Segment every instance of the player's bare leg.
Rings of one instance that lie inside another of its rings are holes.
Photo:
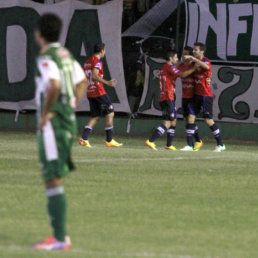
[[[86,126],[88,126],[92,128],[93,129],[98,121],[99,121],[99,117],[94,117],[90,118],[90,119],[87,124]]]
[[[105,126],[105,128],[110,127],[112,127],[114,122],[114,116],[115,116],[114,112],[111,113],[106,115]]]
[[[105,127],[106,135],[106,141],[105,143],[106,147],[119,147],[123,145],[123,144],[116,142],[113,138],[113,130],[114,116],[114,112],[112,112],[106,115]]]

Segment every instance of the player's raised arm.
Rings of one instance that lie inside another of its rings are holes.
[[[194,66],[194,67],[189,69],[189,70],[182,72],[179,76],[179,77],[184,78],[188,77],[188,76],[194,72],[196,70],[196,66]]]
[[[94,67],[92,71],[92,76],[93,80],[100,82],[109,86],[114,87],[117,85],[117,81],[114,79],[108,81],[104,79],[99,76],[99,71],[98,69]]]
[[[210,66],[203,61],[202,61],[198,59],[196,59],[196,64],[200,66],[201,67],[206,70],[210,70]]]
[[[210,68],[210,66],[208,64],[201,60],[189,55],[190,56],[185,56],[185,59],[191,61],[195,62],[196,64],[206,70],[209,70]]]

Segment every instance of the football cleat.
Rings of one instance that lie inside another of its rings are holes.
[[[106,147],[120,147],[124,145],[121,143],[116,142],[113,138],[110,142],[105,142]]]
[[[187,145],[179,150],[184,151],[193,151],[194,150],[193,147],[192,147],[188,145]]]
[[[175,146],[171,145],[172,146],[166,146],[165,149],[170,150],[176,151],[177,150]]]
[[[82,146],[90,148],[92,147],[89,142],[88,140],[85,140],[81,138],[79,140],[79,144]]]
[[[217,145],[214,151],[214,152],[218,152],[225,151],[226,150],[226,146],[224,145],[220,146],[222,145]]]
[[[157,150],[156,146],[154,142],[150,142],[149,140],[146,140],[145,144],[150,148],[153,150],[157,151]]]
[[[193,150],[195,151],[199,151],[202,146],[203,146],[203,141],[199,141],[201,142],[195,142]]]
[[[54,236],[50,236],[45,239],[47,240],[38,243],[33,246],[33,249],[38,250],[44,250],[48,251],[53,250],[69,250],[71,247],[71,241],[69,236],[66,236],[64,242],[58,241]]]

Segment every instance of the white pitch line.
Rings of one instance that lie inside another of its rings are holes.
[[[183,160],[199,160],[220,159],[226,159],[230,160],[235,159],[240,160],[244,156],[238,154],[242,153],[240,152],[230,152],[230,155],[231,154],[235,153],[239,155],[235,156],[221,155],[221,153],[216,153],[215,155],[211,156],[193,156],[189,157],[189,156],[167,157],[161,158],[163,157],[154,158],[156,157],[138,158],[140,157],[134,158],[105,158],[95,159],[97,158],[87,159],[75,159],[73,160],[77,163],[81,163],[102,162],[120,162],[131,161],[135,162],[150,161],[171,161],[176,160],[174,161]],[[21,156],[12,157],[9,155],[1,155],[0,159],[25,160],[31,160],[38,161],[38,160],[37,156]],[[255,160],[253,159],[258,160],[258,155],[255,153],[249,153],[247,157],[244,157],[245,160],[248,159]]]
[[[82,163],[99,162],[117,162],[132,161],[136,162],[149,161],[163,161],[182,160],[197,160],[216,159],[220,159],[225,157],[217,156],[208,156],[206,157],[180,157],[162,158],[124,158],[100,159],[87,159],[79,160],[75,159],[75,162],[78,163]]]
[[[163,157],[157,158],[113,158],[91,159],[82,159],[78,160],[78,159],[73,160],[77,163],[82,163],[101,162],[117,162],[132,161],[136,162],[149,161],[164,161],[183,160],[199,160],[218,159],[224,159],[229,157],[215,156],[195,157],[184,157],[180,156],[178,157],[173,157],[161,158]],[[16,157],[2,156],[1,159],[7,158],[8,159],[12,158],[14,160],[35,160],[36,162],[37,158],[35,157],[21,157],[23,156]]]

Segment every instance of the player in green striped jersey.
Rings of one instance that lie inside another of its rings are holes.
[[[42,175],[45,182],[46,192],[48,200],[48,212],[50,221],[53,228],[53,236],[49,237],[44,241],[34,245],[34,249],[47,250],[68,250],[71,246],[71,242],[66,233],[66,200],[62,183],[62,177],[68,174],[73,167],[71,156],[71,149],[73,141],[76,135],[77,129],[74,110],[84,94],[87,84],[87,80],[81,67],[68,50],[63,47],[57,42],[62,26],[60,18],[53,14],[45,14],[39,19],[35,33],[35,39],[40,48],[40,53],[37,59],[37,65],[36,82],[37,86],[36,95],[36,100],[38,108],[38,139],[39,153],[42,171]]]

